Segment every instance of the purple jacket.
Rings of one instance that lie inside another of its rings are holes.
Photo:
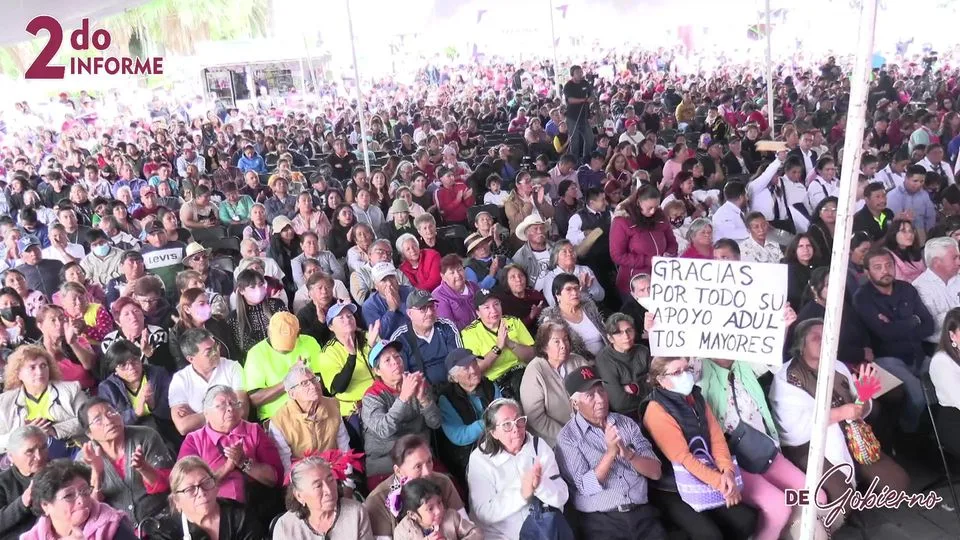
[[[448,319],[454,323],[458,330],[461,330],[476,319],[476,309],[474,305],[474,294],[479,288],[478,284],[465,280],[468,294],[464,295],[457,292],[444,282],[431,292],[436,301],[438,317]]]

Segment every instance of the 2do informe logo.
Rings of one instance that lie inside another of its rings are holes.
[[[84,57],[72,56],[69,63],[69,74],[74,75],[163,75],[163,57],[153,57],[142,59],[137,57],[96,56]],[[26,27],[26,31],[37,37],[42,30],[48,31],[49,39],[25,74],[25,79],[64,79],[68,67],[51,63],[61,46],[64,38],[64,30],[61,24],[51,16],[42,15],[32,19]],[[89,19],[83,18],[79,27],[70,33],[69,46],[73,51],[88,51],[92,48],[98,51],[105,51],[110,47],[112,40],[110,33],[104,29],[91,29]]]

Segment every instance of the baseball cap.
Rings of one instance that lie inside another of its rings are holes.
[[[126,261],[131,260],[143,261],[143,256],[141,252],[136,250],[128,250],[123,253],[121,257],[121,263]]]
[[[389,262],[384,261],[375,264],[372,269],[371,274],[372,279],[376,284],[388,276],[396,276],[396,268]]]
[[[368,362],[371,367],[377,367],[377,361],[381,353],[387,348],[393,346],[401,350],[401,342],[397,340],[391,341],[385,340],[381,340],[373,346],[368,356]]]
[[[484,304],[488,300],[492,298],[496,298],[492,291],[488,289],[481,289],[483,288],[477,290],[474,294],[474,304],[477,309]]]
[[[276,350],[283,353],[292,351],[295,347],[300,330],[299,322],[296,316],[289,312],[278,312],[272,316],[269,323],[268,334],[271,346]]]
[[[637,120],[635,118],[631,118],[624,121],[624,126],[627,128],[638,125],[637,124]]]
[[[564,380],[565,389],[570,396],[578,392],[585,392],[594,386],[603,382],[597,374],[593,367],[585,366],[568,373]]]
[[[448,372],[454,367],[458,366],[462,367],[467,365],[478,358],[478,356],[468,349],[462,348],[455,348],[448,353],[445,359],[445,367]]]
[[[21,253],[27,251],[31,247],[35,246],[39,248],[41,245],[39,240],[34,236],[28,235],[22,237],[18,242],[18,248]]]
[[[357,308],[354,304],[346,302],[339,302],[331,305],[328,309],[326,315],[326,323],[329,327],[333,319],[336,317],[345,309],[349,310],[351,313],[356,314]]]
[[[415,289],[407,296],[406,303],[406,309],[417,308],[422,308],[422,307],[435,302],[435,300],[430,292],[419,289]]]

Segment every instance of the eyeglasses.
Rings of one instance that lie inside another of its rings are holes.
[[[78,490],[68,491],[63,494],[56,499],[67,503],[71,505],[75,503],[78,498],[83,497],[85,498],[90,496],[94,490],[90,487],[88,487]]]
[[[212,406],[212,408],[222,413],[228,410],[240,410],[242,403],[238,400],[236,401],[230,401],[222,402]]]
[[[110,410],[101,415],[95,417],[90,421],[90,425],[95,425],[100,426],[106,419],[115,419],[121,417],[120,413],[113,410]]]
[[[294,385],[295,388],[306,389],[312,386],[316,386],[320,383],[320,379],[317,377],[311,377],[304,380]]]
[[[504,432],[509,433],[513,432],[515,428],[519,428],[524,429],[527,423],[527,416],[521,416],[513,420],[510,420],[499,423],[496,426]]]
[[[693,374],[694,372],[693,368],[687,367],[689,368],[683,369],[683,370],[671,373],[666,373],[662,376],[667,377],[677,376],[685,373],[689,373]]]
[[[625,328],[619,329],[613,332],[612,331],[612,335],[631,334],[636,334],[636,329],[632,327],[627,327]]]
[[[216,483],[215,479],[211,477],[208,477],[200,483],[192,486],[188,486],[185,488],[175,491],[176,495],[187,495],[196,498],[202,493],[210,492],[212,490],[216,487]]]
[[[160,303],[162,299],[159,297],[136,297],[135,299],[139,304],[143,304],[152,305]]]

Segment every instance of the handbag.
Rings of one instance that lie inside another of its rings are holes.
[[[863,465],[870,465],[876,463],[881,458],[881,449],[880,444],[870,425],[860,418],[856,420],[849,420],[842,423],[842,429],[851,455],[856,462]]]
[[[530,511],[520,528],[519,540],[575,540],[573,532],[560,509],[548,508],[539,498],[533,496],[530,503]],[[539,438],[533,435],[533,444],[535,453],[537,454]]]
[[[683,501],[697,512],[723,507],[726,505],[726,499],[719,490],[705,483],[691,473],[682,465],[674,463],[673,467],[678,493]],[[699,462],[719,470],[712,456],[707,449],[706,441],[700,436],[696,436],[689,443],[689,447],[692,454]],[[733,456],[734,476],[738,489],[743,490],[742,475],[735,456]]]
[[[767,471],[779,452],[779,448],[774,440],[764,432],[758,430],[748,423],[744,421],[740,412],[735,388],[733,384],[733,372],[730,376],[731,390],[735,409],[739,418],[739,422],[734,430],[727,435],[728,445],[732,454],[736,456],[738,463],[742,469],[755,474],[762,474]]]

